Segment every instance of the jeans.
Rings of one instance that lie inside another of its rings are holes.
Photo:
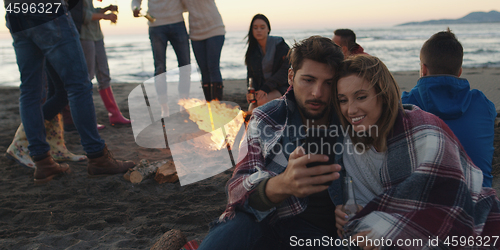
[[[45,67],[47,75],[48,89],[46,102],[43,105],[43,116],[45,120],[52,120],[55,116],[59,114],[66,105],[68,105],[68,99],[66,90],[63,88],[56,88],[56,86],[63,86],[62,82],[60,78],[55,70],[49,62],[46,62]]]
[[[158,96],[159,103],[167,103],[167,93],[166,74],[162,74],[166,72],[166,52],[168,41],[172,45],[177,57],[178,65],[180,70],[179,74],[180,74],[178,90],[180,95],[184,95],[189,94],[190,86],[190,72],[191,74],[190,61],[189,36],[188,36],[184,21],[176,23],[153,27],[149,27],[149,34],[153,55],[155,71],[154,73],[155,77],[155,86]]]
[[[219,36],[215,36],[201,41],[191,41],[194,54],[201,72],[202,78],[202,83],[218,82],[222,82],[222,78],[220,70],[220,62],[221,52],[225,38],[223,34]]]
[[[98,88],[101,90],[110,87],[110,80],[111,82],[109,66],[103,39],[97,41],[87,40],[80,40],[87,64],[87,68],[89,73],[89,79],[92,80],[96,76],[98,84]]]
[[[20,112],[29,144],[30,156],[42,155],[51,150],[45,139],[46,135],[42,107],[42,89],[44,85],[42,80],[44,60],[52,66],[60,81],[54,81],[55,91],[66,90],[74,122],[80,135],[82,145],[87,154],[102,151],[105,145],[97,130],[95,112],[92,96],[92,84],[89,79],[85,61],[76,28],[68,13],[55,18],[46,14],[11,14],[6,15],[7,25],[13,38],[13,44],[21,77],[20,93]]]
[[[252,250],[250,249],[263,250],[296,249],[340,249],[342,248],[330,243],[335,241],[336,236],[330,236],[324,231],[312,225],[300,218],[294,217],[278,221],[274,224],[270,224],[269,217],[258,223],[253,215],[242,211],[237,211],[233,219],[222,222],[214,222],[208,234],[202,242],[198,250],[210,250],[214,249],[221,250],[232,250],[236,249],[241,250]],[[313,247],[300,246],[306,243],[299,240],[315,240],[324,243]],[[327,246],[324,239],[328,239]]]

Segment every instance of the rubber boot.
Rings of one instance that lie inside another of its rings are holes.
[[[111,125],[120,124],[130,124],[131,122],[130,120],[125,118],[121,113],[116,103],[111,87],[107,87],[109,88],[99,90],[100,95],[106,108],[108,112],[109,120]]]
[[[212,85],[212,99],[220,101],[222,101],[223,95],[223,83],[221,82],[213,82]]]
[[[102,152],[95,153],[91,154],[87,154],[88,158],[88,177],[97,177],[118,174],[125,173],[131,168],[135,166],[135,163],[131,161],[124,161],[116,160],[113,156],[111,152],[107,148],[107,146],[105,146]]]
[[[60,113],[50,121],[45,121],[46,135],[46,140],[50,146],[50,150],[49,152],[53,159],[57,161],[82,161],[86,159],[86,155],[76,155],[72,153],[66,148],[63,135],[62,123]],[[18,128],[18,129],[12,142],[6,152],[6,157],[16,162],[22,166],[31,168],[35,168],[35,164],[29,154],[28,146],[29,144],[24,130],[23,123]]]
[[[62,113],[64,127],[64,131],[69,132],[78,130],[76,128],[76,127],[73,122],[71,115],[70,109],[68,105],[62,110],[61,114]],[[100,130],[105,128],[105,125],[99,124],[97,124],[97,129]]]
[[[16,132],[13,140],[6,152],[6,157],[16,162],[22,166],[31,168],[35,168],[35,164],[32,159],[29,155],[28,145],[29,145],[24,129],[22,122]]]
[[[66,147],[64,139],[63,127],[63,123],[61,118],[62,114],[58,114],[50,121],[45,120],[46,136],[46,142],[50,145],[50,149],[49,153],[55,161],[73,161],[77,162],[86,160],[88,158],[84,155],[76,155],[70,152]]]
[[[34,180],[35,184],[41,184],[46,183],[53,179],[55,176],[71,172],[68,165],[63,163],[59,164],[53,160],[53,159],[47,152],[47,156],[43,159],[35,162],[35,167],[36,165],[34,176]]]
[[[212,100],[212,83],[202,83],[203,92],[205,97],[205,99],[208,103],[209,102]]]

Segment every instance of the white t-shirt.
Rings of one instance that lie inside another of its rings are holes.
[[[372,145],[363,152],[359,150],[355,151],[354,146],[348,135],[344,139],[344,146],[346,147],[343,153],[343,163],[348,176],[352,177],[355,198],[358,205],[364,206],[374,198],[383,192],[383,188],[381,180],[380,171],[383,165],[386,164],[386,152],[381,153],[376,151]]]

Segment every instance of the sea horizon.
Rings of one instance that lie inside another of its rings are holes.
[[[387,66],[391,72],[414,71],[419,70],[419,52],[422,45],[432,34],[445,30],[448,26],[454,32],[464,48],[464,57],[463,68],[469,68],[500,67],[500,31],[494,23],[485,24],[429,25],[394,26],[371,28],[361,28],[353,29],[357,36],[357,41],[365,50],[368,54],[379,57]],[[112,81],[118,83],[138,83],[146,81],[154,75],[153,59],[148,34],[140,34],[128,35],[122,34],[108,35],[104,34],[104,39]],[[244,55],[246,51],[246,31],[227,31],[221,57],[221,72],[224,80],[235,80],[246,79],[246,67],[244,63]],[[0,81],[0,86],[19,86],[20,82],[18,69],[11,39],[0,39],[0,56],[1,62],[0,72],[4,76]],[[286,29],[272,30],[270,35],[283,37],[290,47],[295,41],[299,41],[313,35],[318,35],[331,38],[333,34],[334,28],[322,29]],[[168,74],[173,76],[168,79],[174,81],[177,69],[177,62],[175,54],[169,43],[167,50],[167,68]],[[194,55],[191,49],[192,80],[200,79]]]

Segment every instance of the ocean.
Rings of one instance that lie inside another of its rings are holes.
[[[444,30],[449,26],[443,25],[416,25],[414,26],[398,26],[379,28],[361,28],[353,29],[357,36],[357,41],[369,54],[379,57],[388,67],[391,72],[419,70],[419,52],[422,45],[432,34]],[[148,35],[105,35],[105,41],[112,81],[122,83],[137,83],[145,81],[153,76],[154,70],[152,54]],[[464,48],[464,67],[500,67],[500,30],[497,23],[489,24],[468,24],[450,25],[450,29],[454,32]],[[224,79],[246,79],[246,67],[244,63],[244,56],[246,49],[246,31],[227,31],[221,57],[221,72]],[[0,86],[19,86],[20,82],[17,64],[11,39],[0,40],[0,75]],[[290,46],[295,42],[313,35],[332,37],[334,28],[329,29],[287,30],[272,30],[271,35],[282,36]],[[177,70],[177,63],[174,51],[169,44],[167,51],[167,70],[172,77],[168,77],[169,81],[174,81]],[[193,52],[191,54],[191,60],[193,73],[192,80],[200,79]]]

